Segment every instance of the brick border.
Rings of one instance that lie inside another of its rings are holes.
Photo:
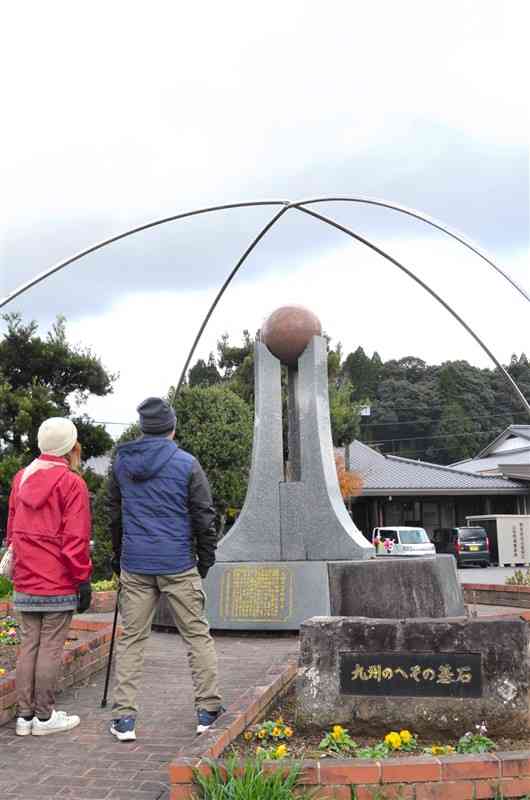
[[[351,800],[354,786],[356,800],[475,800],[479,798],[496,798],[501,790],[504,798],[518,798],[530,792],[530,751],[525,751],[463,756],[458,755],[438,757],[424,755],[381,760],[355,759],[307,760],[302,762],[300,787],[310,789],[313,800]],[[293,681],[297,673],[297,660],[290,659],[286,666],[274,666],[267,672],[268,684],[246,690],[235,703],[231,704],[217,722],[193,744],[182,749],[169,765],[170,800],[194,800],[200,796],[193,780],[193,770],[208,772],[212,760],[222,767],[224,762],[218,758],[228,746],[271,705],[281,691]],[[272,771],[288,769],[295,761],[265,762],[265,768]]]
[[[109,651],[112,632],[112,623],[91,621],[76,617],[72,621],[70,630],[92,632],[91,637],[64,651],[62,662],[62,673],[58,683],[58,688],[63,689],[86,679],[106,665]],[[0,678],[0,726],[10,721],[16,715],[16,689],[15,670]],[[117,628],[117,635],[121,635],[121,629]]]
[[[94,591],[93,589],[91,603],[89,608],[89,612],[94,613],[105,613],[114,612],[116,604],[117,594],[117,590],[101,591]]]
[[[509,606],[530,609],[530,587],[513,585],[499,584],[487,584],[463,583],[462,586],[464,594],[464,599],[467,604],[483,604],[495,606]]]

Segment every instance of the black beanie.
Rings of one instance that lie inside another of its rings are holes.
[[[149,397],[140,404],[137,408],[140,418],[140,425],[142,432],[149,434],[159,434],[168,433],[174,429],[176,424],[176,416],[172,407],[164,399],[153,397]]]

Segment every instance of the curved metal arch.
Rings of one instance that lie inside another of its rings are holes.
[[[258,206],[281,205],[288,209],[294,207],[299,209],[307,205],[326,202],[347,202],[368,204],[391,209],[413,217],[426,223],[449,235],[470,249],[500,274],[530,302],[530,297],[520,286],[489,257],[473,243],[462,235],[451,230],[439,221],[416,210],[378,199],[359,196],[360,197],[329,197],[315,198],[293,202],[286,200],[252,201],[215,206],[202,208],[155,220],[140,226],[135,227],[101,241],[59,262],[20,286],[0,300],[0,309],[48,277],[87,255],[100,249],[114,242],[150,228],[188,217],[199,215],[216,211]]]
[[[161,225],[181,219],[217,211],[259,206],[282,205],[287,209],[290,205],[289,201],[283,200],[271,200],[267,201],[253,201],[238,203],[234,203],[202,208],[155,220],[130,229],[101,241],[81,251],[66,259],[62,260],[17,288],[3,298],[0,302],[0,309],[4,306],[53,274],[86,256],[112,243],[128,237],[139,232]]]
[[[487,346],[455,310],[439,295],[414,273],[379,247],[340,223],[302,206],[295,206],[303,213],[307,214],[339,230],[370,248],[396,266],[421,286],[445,308],[465,329],[475,340],[501,372],[530,416],[530,405],[515,381]]]
[[[175,394],[179,393],[180,388],[186,377],[186,373],[196,348],[213,312],[224,293],[240,268],[250,254],[261,240],[283,215],[288,209],[290,205],[284,205],[253,239],[223,283],[200,326],[187,357],[179,378],[177,386],[175,390]]]
[[[328,197],[311,199],[289,204],[299,208],[309,205],[326,202],[345,202],[367,204],[387,208],[418,219],[448,235],[461,243],[481,258],[508,281],[526,300],[530,302],[530,297],[527,293],[513,278],[494,262],[492,258],[479,248],[476,244],[459,233],[449,228],[439,220],[421,213],[417,210],[379,199],[360,196],[358,197]]]
[[[500,268],[468,241],[446,228],[436,221],[410,209],[370,198],[330,197],[291,202],[284,200],[254,201],[207,207],[156,220],[133,228],[97,243],[67,259],[61,261],[16,289],[0,301],[1,308],[48,277],[87,255],[114,242],[150,228],[177,220],[210,212],[238,208],[275,205],[282,205],[282,209],[264,226],[253,240],[226,279],[209,309],[200,327],[188,356],[177,386],[177,392],[180,387],[196,347],[215,308],[230,283],[248,256],[270,229],[287,210],[294,208],[332,226],[363,243],[397,266],[421,285],[451,313],[473,337],[504,375],[530,415],[530,406],[518,386],[493,354],[474,332],[454,310],[426,284],[403,265],[372,243],[333,220],[306,209],[304,206],[324,202],[357,202],[382,206],[408,214],[430,224],[461,242],[486,261],[528,299],[528,295]]]

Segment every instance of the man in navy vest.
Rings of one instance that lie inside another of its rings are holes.
[[[108,498],[114,554],[113,565],[121,580],[120,607],[124,632],[117,645],[116,682],[113,697],[113,719],[110,732],[122,741],[134,740],[136,736],[137,695],[142,674],[144,650],[160,594],[164,594],[172,611],[181,635],[187,645],[198,719],[197,732],[204,733],[223,711],[218,686],[216,653],[204,612],[205,597],[201,580],[215,562],[216,534],[214,525],[215,513],[208,481],[198,461],[174,443],[176,419],[173,408],[163,399],[150,397],[138,406],[142,438],[118,446],[111,474]]]

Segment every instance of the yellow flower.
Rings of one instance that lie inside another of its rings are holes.
[[[3,668],[0,668],[0,676],[4,675],[6,672],[7,671]]]
[[[283,723],[283,719],[281,716],[273,722],[275,722],[275,725],[282,725]]]
[[[260,739],[262,739],[266,737],[267,735],[267,731],[264,729],[262,729],[258,731],[257,736]]]
[[[334,725],[332,729],[332,732],[335,734],[339,735],[343,733],[344,731],[343,727],[339,725]]]
[[[288,726],[287,725],[284,729],[284,733],[286,737],[291,737],[293,734],[293,729]]]
[[[244,732],[244,739],[247,741],[253,740],[252,739],[254,735],[252,731],[250,730],[248,730]]]
[[[399,735],[403,744],[407,744],[413,739],[413,735],[407,730],[403,730],[399,732]]]
[[[280,728],[276,726],[276,727],[273,728],[271,735],[273,737],[277,737],[281,735],[281,728]]]
[[[401,739],[400,734],[394,731],[392,731],[386,735],[384,741],[390,748],[395,750],[400,749],[402,743]]]
[[[429,749],[433,755],[443,755],[448,754],[454,752],[454,747],[447,745],[434,745]]]
[[[287,749],[286,745],[282,744],[276,748],[275,753],[275,757],[281,759],[279,758],[284,758],[287,754]]]

